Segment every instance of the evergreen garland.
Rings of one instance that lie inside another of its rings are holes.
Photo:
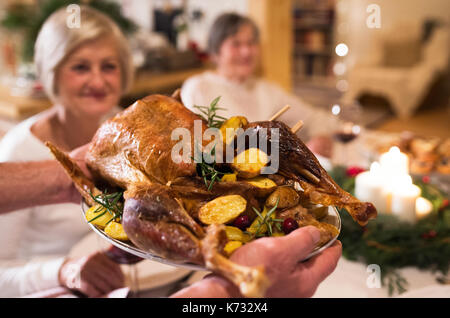
[[[379,214],[376,219],[370,220],[367,226],[361,227],[353,221],[350,215],[345,211],[340,211],[342,222],[342,229],[339,237],[343,246],[343,256],[350,260],[363,262],[367,264],[377,264],[381,267],[382,284],[388,287],[389,295],[406,291],[408,283],[399,273],[398,269],[409,266],[440,273],[444,276],[448,274],[450,258],[450,210],[449,201],[445,194],[429,182],[429,178],[424,178],[413,182],[422,189],[422,196],[432,202],[433,210],[429,215],[413,224],[400,221],[395,215]],[[347,192],[354,194],[355,182],[355,175],[349,174],[349,169],[342,167],[335,167],[330,173],[331,177]]]
[[[44,0],[39,2],[38,7],[20,4],[17,4],[10,7],[6,14],[0,22],[2,26],[10,30],[21,31],[24,33],[24,41],[22,57],[25,61],[32,61],[34,53],[34,45],[38,34],[43,24],[50,15],[62,7],[66,7],[71,4],[85,4],[105,14],[115,21],[121,30],[126,34],[130,33],[135,31],[137,27],[132,21],[123,16],[119,4],[106,0],[93,0],[88,2],[81,0]]]

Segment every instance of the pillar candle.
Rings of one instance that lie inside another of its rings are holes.
[[[380,165],[375,161],[371,166],[370,171],[363,172],[357,175],[355,179],[355,195],[359,200],[373,203],[376,208],[380,213],[387,212],[387,204],[386,195],[383,189],[383,176],[380,172]]]
[[[395,184],[392,188],[391,203],[391,212],[396,215],[402,220],[413,224],[416,220],[416,201],[419,196],[421,192],[420,188],[412,184],[411,176],[402,176],[395,179]]]
[[[419,219],[420,219],[428,215],[432,211],[433,207],[432,203],[428,200],[422,197],[418,197],[416,201],[416,218]]]
[[[389,151],[385,153],[380,156],[380,164],[384,172],[388,176],[407,175],[409,171],[409,160],[407,155],[401,152],[398,147],[391,147]]]

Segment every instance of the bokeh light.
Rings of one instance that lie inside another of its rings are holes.
[[[337,55],[342,57],[347,55],[349,50],[347,45],[343,43],[340,43],[336,46],[335,51]]]
[[[338,116],[341,111],[341,109],[340,105],[336,104],[333,105],[331,110],[332,114]]]

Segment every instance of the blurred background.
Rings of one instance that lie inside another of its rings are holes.
[[[415,201],[419,195],[401,198],[410,203],[408,212],[414,221],[407,227],[393,219],[377,218],[369,232],[379,234],[370,241],[372,245],[352,247],[367,238],[367,229],[351,228],[352,222],[343,222],[342,240],[346,259],[340,262],[336,271],[318,290],[317,297],[384,297],[393,294],[386,289],[366,288],[367,264],[386,261],[394,270],[402,268],[401,274],[408,279],[411,298],[427,295],[448,296],[448,268],[450,216],[449,200],[450,184],[450,23],[450,0],[222,0],[218,1],[196,0],[2,0],[0,4],[0,138],[20,122],[51,107],[52,103],[37,78],[33,60],[34,43],[44,21],[58,9],[71,4],[87,4],[110,16],[127,36],[132,52],[132,62],[137,71],[130,90],[122,96],[119,104],[123,109],[138,99],[153,93],[170,94],[188,79],[214,69],[214,61],[207,51],[208,33],[215,19],[223,13],[234,12],[251,18],[259,29],[261,56],[257,74],[310,105],[316,110],[340,120],[338,128],[328,128],[334,148],[333,157],[321,162],[339,184],[350,192],[358,192],[357,174],[368,169],[370,164],[393,147],[398,146],[388,154],[401,160],[400,150],[408,155],[406,174],[410,173],[427,201]],[[395,261],[388,244],[397,244],[398,236],[388,234],[384,237],[380,234],[389,226],[396,231],[404,233],[405,254],[396,253]],[[152,275],[167,269],[147,270],[141,267],[140,272],[150,277],[148,285],[140,279],[141,288],[150,288],[155,281]],[[392,270],[388,286],[402,284],[402,278]],[[85,246],[95,246],[91,240],[100,239],[91,237],[77,248],[85,252]],[[373,184],[365,184],[359,188],[362,200]],[[409,242],[417,242],[421,249],[411,251]],[[437,285],[437,281],[447,289],[422,290]],[[431,272],[437,263],[441,271],[438,277]],[[317,119],[312,125],[329,127]],[[425,210],[415,202],[426,202]],[[427,222],[418,220],[428,214]],[[428,190],[432,184],[437,190]],[[345,170],[335,170],[341,165]],[[396,190],[404,190],[402,184]],[[357,262],[362,256],[365,262]]]
[[[315,106],[331,110],[333,106],[358,102],[358,119],[364,125],[386,131],[397,132],[413,128],[415,132],[429,136],[447,137],[449,113],[449,69],[448,28],[450,4],[447,0],[430,0],[425,3],[419,0],[376,1],[300,0],[235,0],[213,1],[191,0],[125,0],[111,2],[116,5],[104,5],[112,1],[96,1],[100,9],[110,13],[128,35],[133,49],[133,61],[138,70],[133,89],[124,97],[123,106],[140,97],[154,92],[167,93],[180,86],[185,79],[210,67],[206,46],[208,31],[215,18],[222,13],[232,11],[249,16],[255,20],[262,33],[262,56],[261,74],[267,79],[277,83]],[[16,122],[51,106],[35,77],[32,61],[34,40],[44,19],[62,5],[77,1],[35,0],[7,0],[0,3],[1,24],[0,39],[0,114],[1,118],[0,135]],[[376,19],[377,9],[374,4],[379,8],[380,18]]]

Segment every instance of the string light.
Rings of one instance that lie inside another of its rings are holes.
[[[333,105],[331,110],[332,114],[337,116],[341,112],[341,108],[340,105],[336,104],[334,105]]]
[[[336,46],[335,51],[337,55],[342,57],[347,55],[348,53],[348,47],[347,45],[343,43],[340,43]]]
[[[336,87],[339,91],[343,92],[347,91],[348,87],[348,81],[343,79],[341,79],[337,81],[336,86]]]
[[[345,63],[341,62],[336,62],[333,67],[333,71],[335,75],[339,76],[344,75],[346,71],[346,67]]]

